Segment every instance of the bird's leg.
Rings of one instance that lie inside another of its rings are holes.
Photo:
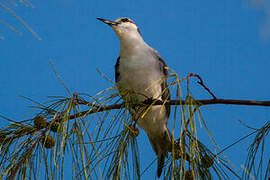
[[[135,118],[133,118],[133,127],[136,128],[136,124],[137,122]]]
[[[135,123],[133,124],[132,124],[128,126],[129,132],[130,135],[134,138],[136,138],[139,134],[139,130],[136,126],[136,123]]]
[[[132,116],[133,121],[132,119],[133,123],[133,127],[136,128],[136,123],[137,125],[138,118],[135,118],[135,116]]]

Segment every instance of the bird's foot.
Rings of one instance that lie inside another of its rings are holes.
[[[130,136],[133,136],[131,137],[136,138],[139,134],[139,129],[135,126],[137,125],[132,124],[128,126]]]

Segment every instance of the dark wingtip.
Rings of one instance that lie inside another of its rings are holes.
[[[159,179],[162,173],[162,171],[164,164],[164,160],[165,158],[163,154],[161,154],[159,158],[158,156],[158,167],[157,172],[157,176]]]
[[[157,177],[160,178],[162,172],[162,168],[160,169],[158,169],[157,173]]]

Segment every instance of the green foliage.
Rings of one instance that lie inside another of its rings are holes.
[[[74,93],[71,97],[48,97],[48,102],[40,103],[28,98],[35,104],[33,110],[34,118],[18,122],[2,117],[11,123],[7,126],[0,129],[0,160],[1,164],[0,179],[39,179],[43,177],[47,179],[65,179],[65,174],[70,166],[65,166],[70,160],[72,165],[72,178],[77,179],[140,179],[149,168],[157,168],[152,163],[144,170],[140,165],[140,149],[137,140],[138,135],[142,134],[129,114],[129,108],[136,106],[146,106],[143,116],[151,106],[155,106],[155,100],[149,104],[131,101],[123,102],[115,87],[112,87],[102,91],[94,96]],[[200,110],[200,104],[188,93],[185,100],[181,100],[182,95],[180,85],[183,81],[172,71],[169,85],[170,91],[174,93],[173,98],[179,100],[180,106],[173,106],[173,112],[171,117],[173,138],[172,151],[166,161],[164,171],[164,179],[235,179],[241,179],[239,175],[235,172],[227,159],[219,148],[209,130]],[[269,123],[261,129],[257,130],[258,134],[252,146],[246,170],[251,173],[256,155],[258,145],[264,143],[264,139],[269,131]],[[198,126],[205,129],[212,144],[211,148],[204,145],[197,135]],[[162,102],[164,108],[168,104]],[[261,167],[255,170],[260,171]],[[249,176],[245,176],[247,180]]]
[[[253,141],[249,147],[248,150],[248,154],[246,162],[244,168],[243,166],[244,171],[243,176],[244,179],[269,179],[270,175],[270,159],[268,159],[268,160],[264,158],[264,154],[265,150],[264,149],[267,144],[266,142],[266,138],[270,131],[270,122],[267,122],[263,127],[259,129],[255,129],[256,135]],[[263,167],[263,162],[266,161],[268,165],[268,166],[265,173],[262,171]]]

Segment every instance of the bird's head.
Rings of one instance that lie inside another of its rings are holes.
[[[130,18],[122,17],[120,18],[118,18],[114,21],[107,20],[100,18],[96,18],[99,20],[107,24],[113,28],[113,29],[116,33],[119,38],[119,39],[132,38],[136,38],[141,37],[140,31],[139,30],[136,24]]]

